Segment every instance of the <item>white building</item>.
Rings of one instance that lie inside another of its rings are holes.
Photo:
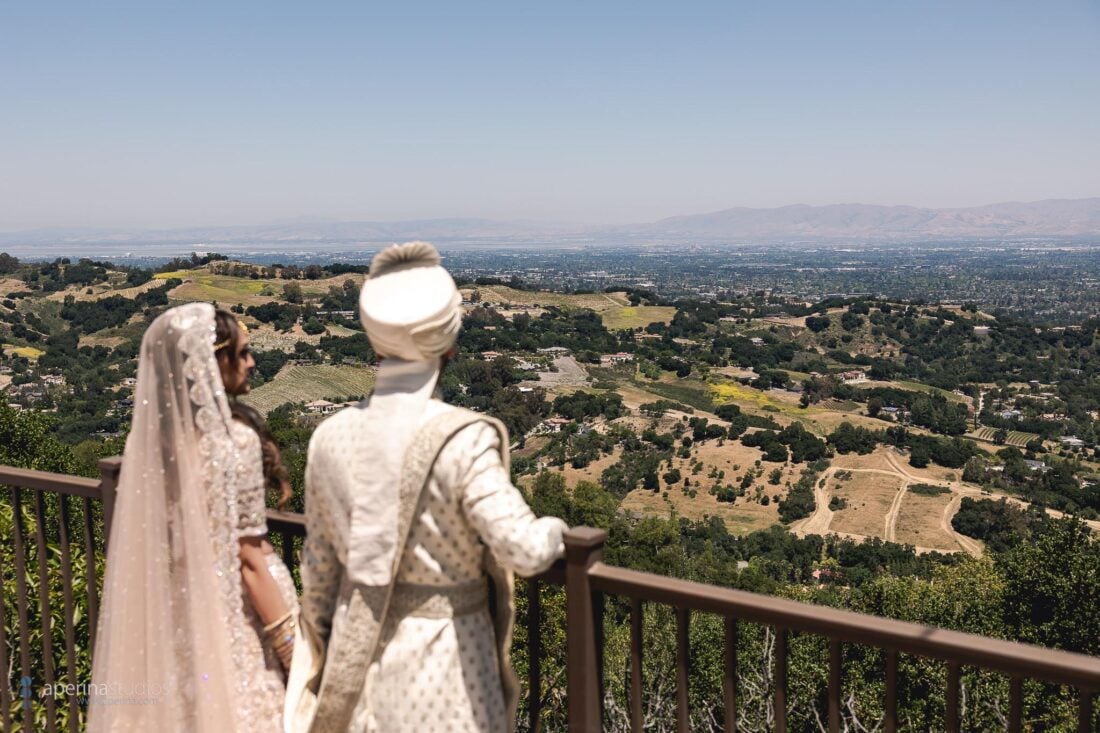
[[[601,366],[608,366],[631,362],[635,359],[633,355],[625,352],[617,352],[619,353],[601,355],[600,360]]]
[[[326,415],[332,413],[337,409],[337,405],[327,400],[316,400],[305,404],[305,409],[310,413]]]

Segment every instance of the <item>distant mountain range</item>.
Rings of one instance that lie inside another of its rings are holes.
[[[651,232],[665,237],[763,239],[788,238],[826,239],[936,239],[1033,236],[1066,237],[1100,235],[1100,198],[1071,200],[1059,199],[1025,203],[1003,203],[969,208],[941,209],[853,204],[821,206],[794,205],[768,209],[735,208],[708,214],[668,218],[650,225]]]
[[[84,244],[145,250],[141,245],[252,248],[290,251],[321,247],[424,239],[456,247],[465,244],[557,244],[740,243],[783,241],[872,243],[876,242],[1035,237],[1046,238],[1100,237],[1100,198],[1058,199],[1026,203],[1004,203],[968,208],[942,209],[854,204],[820,206],[794,205],[768,209],[734,208],[711,213],[667,218],[653,223],[621,226],[589,226],[462,218],[388,222],[351,222],[305,219],[259,226],[206,227],[155,230],[47,229],[0,233],[0,246],[16,254],[67,251],[77,255]]]

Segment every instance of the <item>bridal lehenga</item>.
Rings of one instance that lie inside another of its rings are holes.
[[[142,340],[132,428],[126,445],[112,525],[89,704],[89,731],[194,731],[220,733],[281,730],[284,683],[278,662],[261,642],[261,623],[242,592],[239,538],[266,534],[260,440],[250,428],[233,420],[214,354],[215,311],[209,304],[191,304],[169,310],[154,321]],[[297,607],[290,574],[276,554],[266,561],[290,608]]]

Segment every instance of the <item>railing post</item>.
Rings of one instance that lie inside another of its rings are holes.
[[[108,547],[120,470],[122,465],[122,457],[117,456],[102,459],[98,462],[101,478],[101,489],[104,525],[104,557]]]
[[[599,606],[595,601],[588,573],[593,564],[602,561],[604,544],[608,535],[605,531],[580,526],[565,533],[566,571],[567,669],[567,679],[569,732],[596,733],[602,726],[601,674],[600,663],[602,656],[599,649],[597,614]]]

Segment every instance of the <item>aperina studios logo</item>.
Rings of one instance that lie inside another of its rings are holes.
[[[18,694],[23,709],[29,710],[35,697],[43,699],[50,697],[56,700],[61,700],[76,697],[82,706],[92,705],[145,705],[156,704],[171,692],[168,685],[153,683],[128,684],[114,683],[58,683],[46,684],[36,689],[32,677],[25,676],[19,679]]]

